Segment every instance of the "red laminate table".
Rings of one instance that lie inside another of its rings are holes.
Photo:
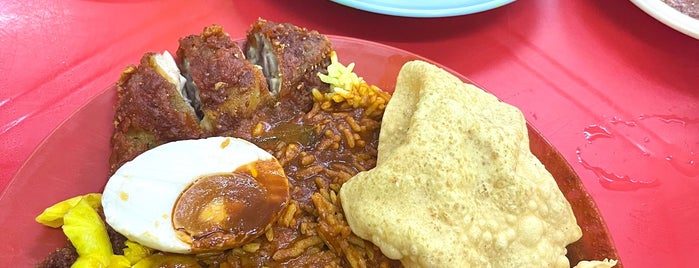
[[[289,22],[329,34],[348,36],[382,43],[410,51],[445,65],[463,74],[503,100],[520,108],[526,117],[570,162],[597,203],[610,229],[626,267],[690,267],[698,263],[699,245],[699,156],[699,41],[663,25],[627,1],[551,1],[537,0],[519,1],[497,9],[465,16],[426,19],[393,17],[356,10],[327,1],[184,1],[94,0],[90,1],[4,0],[0,3],[0,178],[0,189],[5,188],[23,163],[44,138],[82,105],[113,84],[124,66],[137,62],[144,51],[176,50],[178,37],[200,32],[205,25],[220,23],[235,38],[243,37],[250,23],[260,17],[281,22]]]

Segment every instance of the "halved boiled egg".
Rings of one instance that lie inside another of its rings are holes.
[[[289,183],[279,162],[270,154],[251,143],[241,139],[226,137],[213,137],[204,139],[176,141],[164,144],[143,153],[117,170],[107,183],[102,196],[102,203],[106,220],[111,227],[128,238],[145,246],[166,252],[181,253],[193,253],[224,250],[244,244],[264,233],[277,218],[288,202],[289,196]]]

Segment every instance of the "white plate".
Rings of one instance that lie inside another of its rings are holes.
[[[469,14],[475,13],[492,9],[514,2],[516,0],[421,0],[416,1],[408,0],[331,0],[340,4],[358,9],[381,14],[408,17],[445,17]]]
[[[678,31],[695,38],[699,40],[699,20],[691,17],[673,8],[660,0],[630,0],[638,7],[656,19]]]

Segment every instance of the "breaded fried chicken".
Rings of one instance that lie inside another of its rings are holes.
[[[287,23],[276,23],[262,19],[258,19],[247,33],[245,52],[248,59],[255,64],[261,66],[266,77],[271,93],[279,95],[279,99],[283,102],[287,100],[295,102],[291,107],[299,107],[305,112],[309,110],[312,105],[312,97],[310,89],[325,87],[318,77],[317,73],[325,70],[330,63],[331,43],[327,38],[316,31],[312,31]]]
[[[111,140],[113,149],[110,158],[110,173],[114,172],[124,163],[131,160],[144,151],[169,141],[198,138],[202,135],[198,119],[186,96],[182,91],[185,83],[184,78],[180,76],[173,58],[168,52],[162,54],[146,53],[142,58],[138,67],[130,66],[125,69],[117,83],[118,99],[114,121],[115,129]]]
[[[201,123],[202,129],[210,135],[220,135],[238,127],[240,119],[249,118],[258,106],[271,104],[271,96],[261,70],[246,59],[237,43],[231,40],[228,34],[224,32],[221,26],[213,25],[205,28],[200,35],[191,35],[180,40],[180,45],[177,51],[177,55],[180,60],[180,69],[188,81],[187,86],[189,91],[198,93],[201,103],[201,109],[203,116]]]

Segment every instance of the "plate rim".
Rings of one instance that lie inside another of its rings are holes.
[[[385,5],[383,5],[381,0],[330,0],[336,3],[361,10],[380,14],[405,17],[424,18],[431,18],[448,17],[472,14],[497,8],[516,1],[517,0],[486,0],[478,3],[456,8],[444,8],[422,9],[416,9],[405,7],[396,7]]]

